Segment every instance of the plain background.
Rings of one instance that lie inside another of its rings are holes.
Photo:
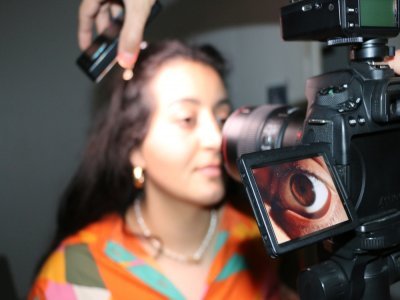
[[[76,35],[79,0],[61,1],[57,0],[21,1],[0,1],[1,44],[0,52],[0,254],[7,257],[14,282],[20,298],[25,297],[32,279],[34,267],[49,241],[54,228],[56,209],[59,197],[78,163],[96,103],[93,99],[100,93],[98,87],[88,80],[75,64],[75,60],[79,54]],[[232,64],[232,71],[228,79],[229,88],[235,106],[266,103],[269,88],[279,86],[286,88],[289,102],[295,103],[304,101],[304,86],[306,78],[319,73],[327,68],[321,61],[328,59],[329,66],[340,66],[347,61],[340,55],[323,55],[320,43],[284,42],[280,39],[279,18],[279,7],[287,1],[267,0],[262,1],[252,0],[181,0],[172,2],[153,23],[146,36],[150,40],[159,38],[180,37],[196,42],[209,42],[215,44],[225,55]]]

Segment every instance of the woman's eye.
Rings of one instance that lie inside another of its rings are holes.
[[[226,121],[228,117],[229,116],[217,116],[216,118],[217,122],[220,126],[222,128]]]
[[[191,127],[195,125],[196,123],[196,118],[191,116],[185,116],[187,117],[182,117],[178,119],[178,123],[183,126],[186,127]]]
[[[220,127],[222,128],[229,117],[231,113],[231,110],[229,105],[228,108],[225,108],[220,111],[218,111],[215,115],[216,120]]]
[[[298,214],[308,218],[318,218],[324,215],[329,208],[331,195],[329,187],[321,180],[315,176],[306,172],[302,172],[297,170],[288,174],[280,180],[278,192],[280,203],[279,205],[285,209],[290,210]]]

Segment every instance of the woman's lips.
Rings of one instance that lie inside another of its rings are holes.
[[[197,170],[202,174],[207,176],[208,177],[217,177],[221,176],[222,172],[221,170],[221,166],[219,165],[208,165],[200,167]]]

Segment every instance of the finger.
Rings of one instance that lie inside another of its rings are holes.
[[[110,19],[111,17],[110,6],[107,2],[106,4],[102,5],[99,10],[95,20],[96,28],[97,32],[100,33],[104,31],[110,24],[111,20]]]
[[[91,44],[92,38],[92,32],[95,18],[98,13],[101,6],[101,0],[82,0],[79,9],[78,37],[79,47],[83,50],[87,48]]]
[[[112,18],[116,18],[121,16],[123,9],[121,5],[115,4],[110,4],[110,8],[111,16]]]
[[[140,48],[140,44],[142,40],[145,23],[150,13],[152,5],[154,4],[155,0],[125,0],[125,20],[121,31],[119,44],[118,47],[118,54],[117,58],[118,62],[123,68],[132,69],[136,61]]]
[[[396,74],[400,75],[400,50],[396,50],[395,55],[394,57],[388,59],[387,61],[391,69],[392,68],[395,72]]]

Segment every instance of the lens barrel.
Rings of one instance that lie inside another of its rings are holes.
[[[242,154],[264,150],[268,150],[297,144],[301,141],[303,126],[305,115],[305,110],[295,107],[284,105],[264,105],[260,106],[245,106],[240,108],[233,112],[226,122],[223,128],[223,135],[222,150],[225,167],[229,175],[240,182],[240,176],[237,168],[236,161]]]

